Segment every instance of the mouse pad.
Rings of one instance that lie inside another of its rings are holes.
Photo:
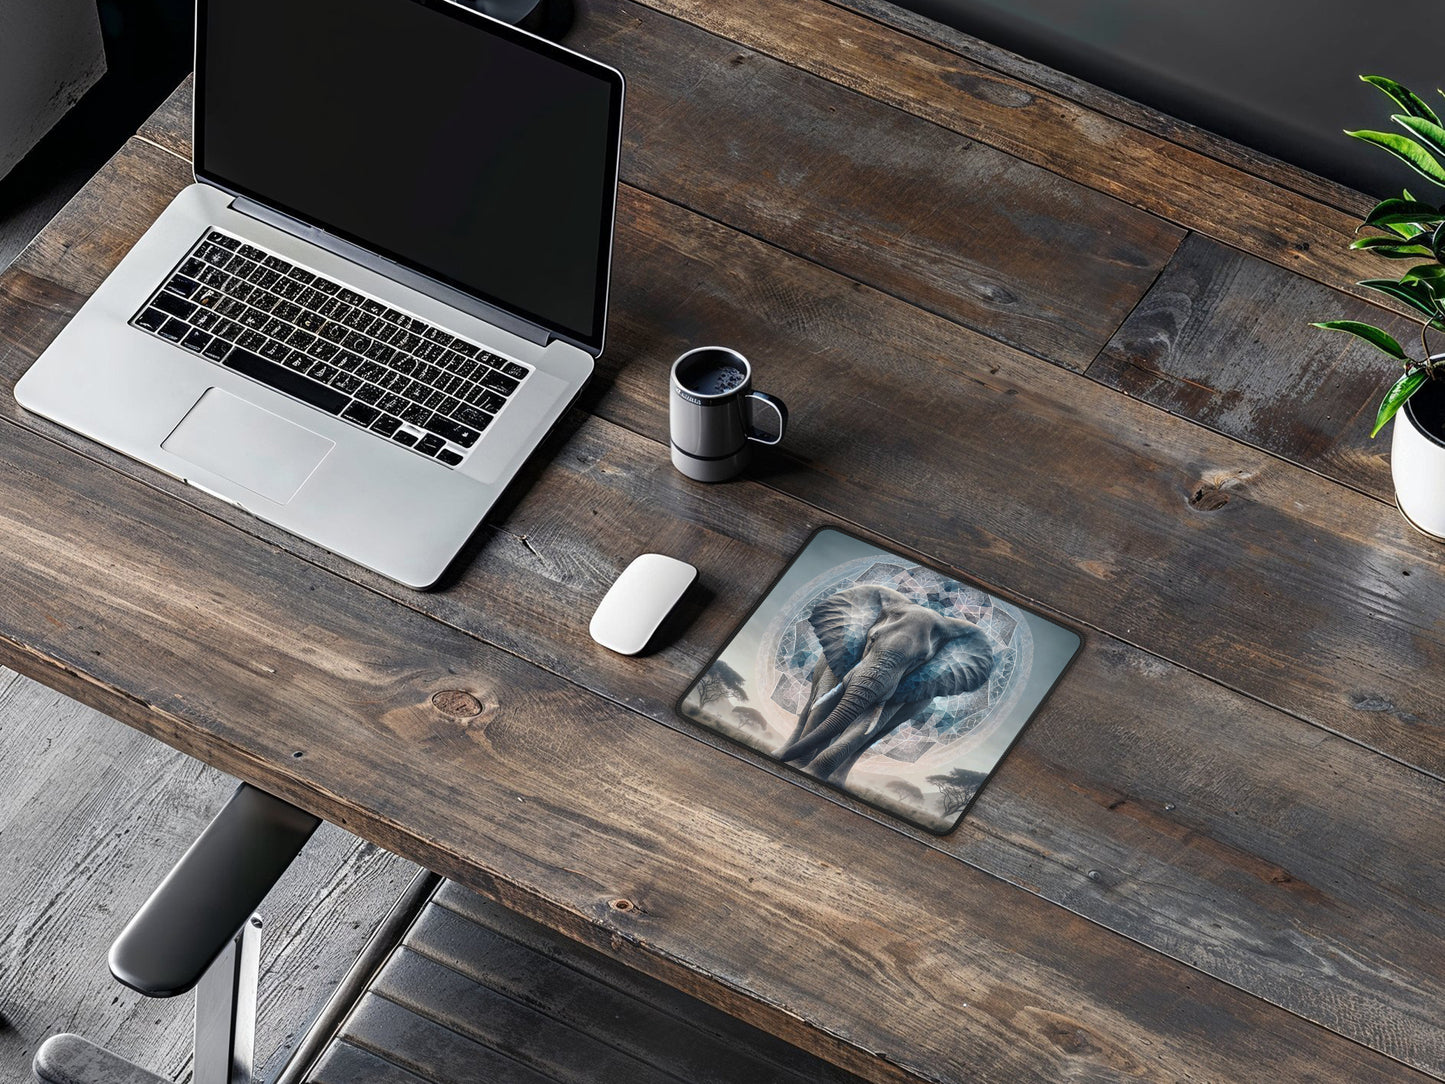
[[[952,830],[1081,645],[1079,634],[964,581],[827,527],[815,533],[719,654],[678,703],[679,713],[937,834]]]

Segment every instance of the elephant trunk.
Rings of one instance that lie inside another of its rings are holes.
[[[872,670],[861,673],[851,674],[839,687],[842,691],[835,706],[815,729],[778,755],[783,762],[797,761],[811,756],[834,741],[862,713],[875,707],[893,693],[897,683],[888,681],[886,677]]]

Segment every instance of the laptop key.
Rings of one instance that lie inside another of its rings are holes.
[[[479,439],[481,433],[463,426],[440,414],[433,414],[421,424],[422,427],[452,443],[469,448]]]
[[[413,403],[400,412],[403,420],[419,427],[430,428],[427,424],[431,419],[433,413],[424,407]]]
[[[152,301],[152,305],[171,316],[183,319],[189,318],[192,313],[196,311],[197,306],[191,302],[175,295],[162,293]]]
[[[181,339],[181,345],[185,348],[199,353],[210,343],[213,337],[206,332],[197,329],[193,329]]]
[[[439,437],[433,434],[428,434],[419,441],[416,446],[417,451],[427,455],[433,455],[444,447],[444,441]]]
[[[353,400],[340,415],[345,419],[355,422],[365,427],[369,426],[381,416],[381,412],[373,407]]]
[[[283,343],[269,338],[259,351],[261,356],[277,362],[283,362],[294,352]]]
[[[163,326],[168,318],[164,311],[149,306],[134,318],[134,324],[148,331],[156,332]]]
[[[368,404],[374,404],[378,402],[385,393],[381,388],[373,384],[365,384],[354,392],[356,398]]]
[[[514,379],[520,381],[524,379],[530,371],[518,363],[509,361],[503,363],[500,367],[502,372]]]
[[[364,382],[354,374],[342,371],[338,371],[329,381],[330,385],[338,390],[348,394],[353,393],[363,386]]]
[[[452,416],[455,420],[477,431],[484,430],[492,419],[490,415],[474,407],[463,405],[458,407]]]
[[[454,467],[460,464],[464,460],[461,455],[450,449],[443,449],[436,454],[436,459],[450,466]]]
[[[488,372],[478,377],[478,383],[504,396],[510,395],[518,385],[517,381],[494,369],[490,369]]]
[[[231,343],[218,337],[212,339],[211,343],[202,351],[202,355],[210,360],[218,362],[222,361],[227,353],[232,349]]]
[[[237,348],[232,350],[224,362],[225,367],[233,369],[316,407],[332,415],[339,414],[349,401],[349,397],[328,387],[321,385],[247,350]]]
[[[416,434],[410,432],[405,430],[399,430],[394,433],[393,439],[402,444],[409,446],[415,445],[418,439]]]
[[[182,297],[189,298],[200,288],[199,284],[194,280],[179,275],[174,277],[166,284],[165,289],[169,292],[177,294]]]
[[[172,317],[157,331],[160,336],[174,342],[179,342],[190,330],[189,326],[179,319]]]
[[[401,424],[400,419],[390,415],[382,414],[369,426],[372,430],[388,437],[395,433]]]

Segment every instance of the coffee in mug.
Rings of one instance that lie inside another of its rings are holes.
[[[745,356],[728,348],[712,346],[692,349],[681,355],[673,365],[670,384],[671,455],[674,465],[687,477],[706,482],[723,481],[737,476],[746,467],[752,442],[769,445],[780,443],[787,426],[786,406],[773,396],[750,390],[751,368]]]

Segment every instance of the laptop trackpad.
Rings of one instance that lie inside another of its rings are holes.
[[[278,504],[287,504],[332,448],[335,442],[222,390],[214,387],[206,391],[161,445],[163,449]]]

